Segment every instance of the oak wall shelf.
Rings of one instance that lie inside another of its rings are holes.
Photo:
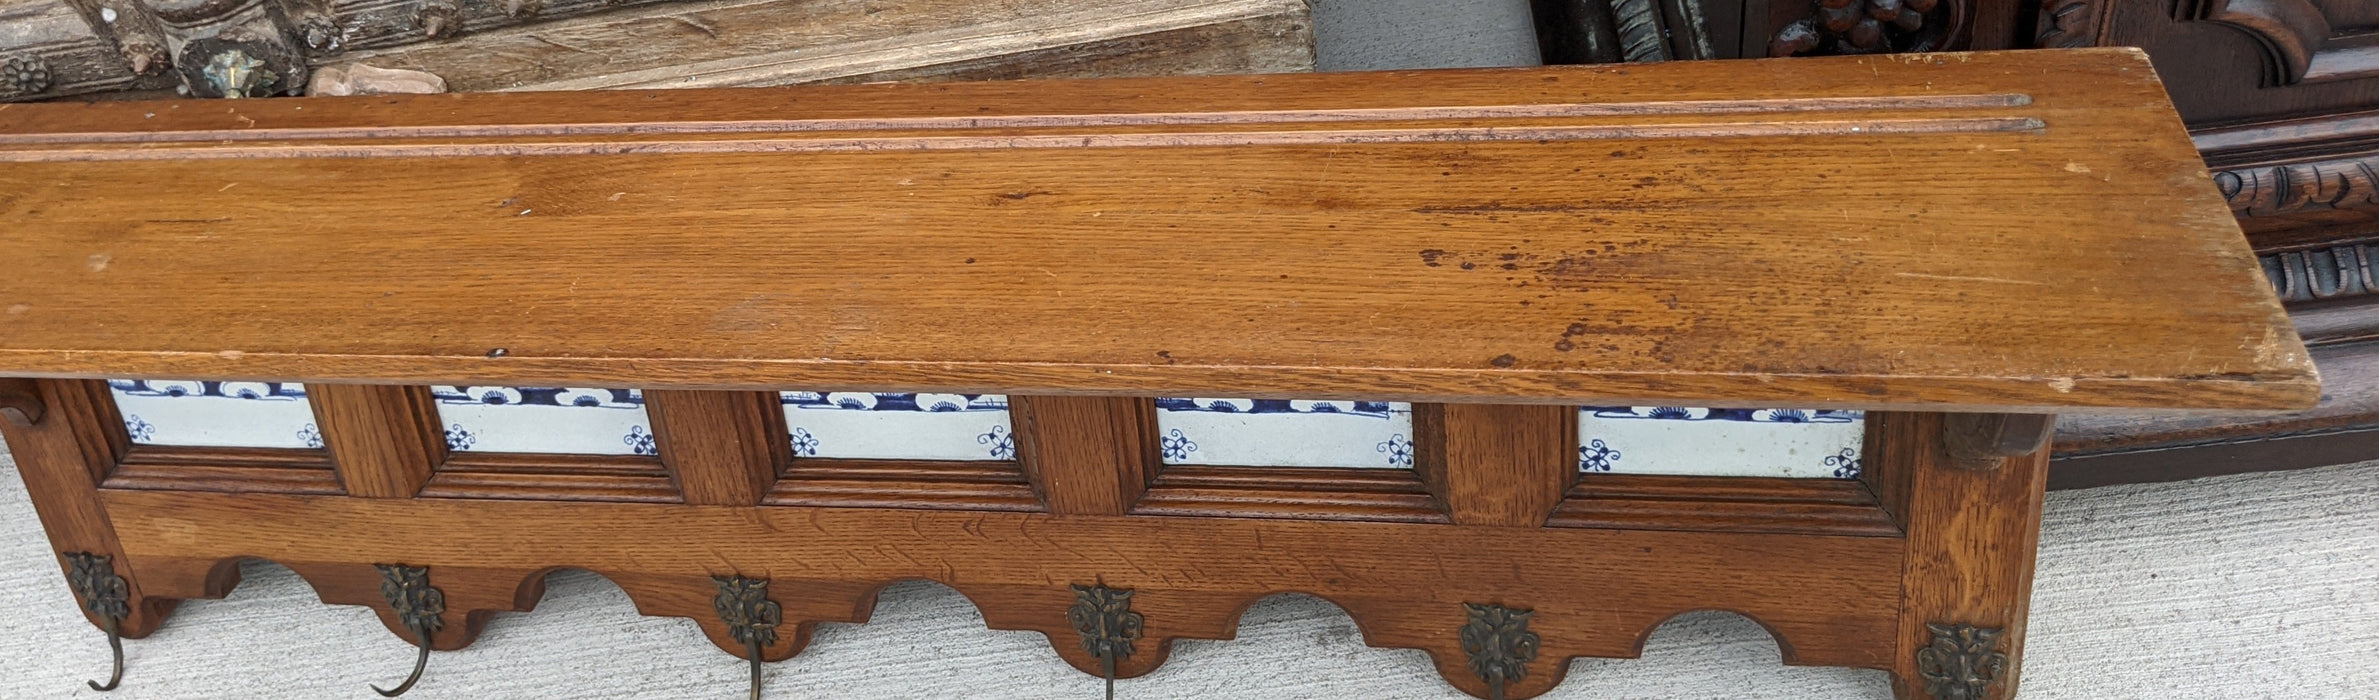
[[[863,620],[882,585],[924,577],[966,593],[993,628],[1043,631],[1068,663],[1111,679],[1149,673],[1174,639],[1228,639],[1244,606],[1281,591],[1318,594],[1348,611],[1371,645],[1425,649],[1451,684],[1480,697],[1530,698],[1555,686],[1573,656],[1632,657],[1659,622],[1692,609],[1740,611],[1776,633],[1787,663],[1886,669],[1902,698],[2005,698],[2016,690],[2053,413],[2302,410],[2320,397],[2315,370],[2145,59],[2134,50],[2079,50],[1604,67],[765,89],[17,105],[0,116],[0,251],[14,262],[0,294],[0,427],[91,621],[135,639],[156,630],[176,600],[225,596],[243,559],[270,558],[303,575],[329,603],[373,606],[392,631],[437,650],[468,645],[496,611],[526,609],[550,569],[583,566],[616,581],[646,614],[692,617],[721,648],[759,663],[799,653],[815,622]],[[1840,452],[1796,455],[1832,473],[1708,476],[1611,470],[1671,454],[1593,436],[1633,418],[1850,426]],[[1293,443],[1245,453],[1195,430],[1269,412],[1362,417],[1398,427],[1357,465]],[[821,442],[833,407],[877,401],[974,427],[895,430],[890,443]],[[154,417],[240,400],[272,431],[260,443]]]

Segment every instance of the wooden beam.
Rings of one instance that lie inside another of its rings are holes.
[[[646,390],[643,394],[662,463],[671,474],[686,503],[701,505],[757,505],[766,495],[791,456],[781,404],[775,392],[727,392]]]
[[[1058,396],[1011,396],[1010,401],[1020,464],[1050,513],[1120,515],[1128,512],[1146,491],[1160,467],[1154,445],[1154,405],[1150,399]]]
[[[411,498],[420,490],[447,455],[440,420],[429,388],[424,386],[308,384],[306,390],[322,434],[324,445],[348,495],[378,498]]]

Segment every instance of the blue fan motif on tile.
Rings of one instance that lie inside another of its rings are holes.
[[[1156,407],[1163,411],[1254,414],[1338,414],[1388,419],[1395,415],[1390,402],[1380,401],[1329,401],[1309,400],[1161,397],[1154,400]]]
[[[1387,462],[1390,466],[1403,467],[1411,467],[1414,463],[1414,444],[1402,434],[1395,434],[1388,441],[1377,444],[1377,451],[1387,455]]]
[[[309,423],[302,427],[297,433],[298,440],[310,448],[320,448],[324,445],[321,433],[316,425]]]
[[[477,442],[476,436],[462,425],[458,423],[449,425],[444,434],[445,441],[450,451],[469,451]]]
[[[112,379],[107,381],[110,387],[127,395],[142,397],[199,397],[203,396],[270,401],[298,401],[306,396],[302,384],[270,382],[230,382],[179,380],[136,380]]]
[[[821,441],[807,430],[802,428],[794,428],[789,432],[791,448],[794,456],[801,457],[815,457]]]
[[[138,442],[153,439],[156,431],[156,427],[137,415],[127,415],[125,421],[125,425],[132,440]]]
[[[1674,407],[1585,406],[1580,408],[1582,414],[1587,417],[1602,419],[1632,419],[1690,421],[1724,421],[1770,423],[1848,423],[1861,420],[1864,412],[1851,410],[1813,409],[1743,409]]]
[[[1593,439],[1579,447],[1579,466],[1582,471],[1611,471],[1621,456],[1621,452],[1611,447],[1603,439]]]
[[[780,402],[788,408],[834,410],[916,412],[1005,411],[1008,407],[1005,395],[927,394],[912,393],[802,392],[780,392]]]
[[[629,433],[623,437],[623,442],[630,447],[633,453],[639,455],[657,455],[657,448],[653,434],[646,432],[642,426],[632,426]]]
[[[1862,471],[1862,462],[1855,449],[1845,448],[1838,454],[1824,457],[1824,465],[1833,469],[1832,474],[1835,478],[1848,479],[1858,478]]]
[[[989,431],[977,437],[977,443],[988,446],[990,456],[996,459],[1013,459],[1015,452],[1015,446],[1013,437],[1005,426],[994,425]]]
[[[604,389],[551,387],[466,386],[432,386],[432,395],[437,402],[449,404],[532,405],[626,409],[642,409],[643,401],[641,391],[632,389]]]
[[[1160,444],[1162,456],[1168,459],[1186,459],[1188,455],[1198,449],[1198,445],[1183,434],[1181,430],[1175,429],[1161,439]]]

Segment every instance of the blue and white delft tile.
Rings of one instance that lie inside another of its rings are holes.
[[[958,460],[997,461],[1015,460],[1015,444],[1006,396],[915,393],[848,393],[780,392],[781,399],[795,458]]]
[[[628,455],[658,455],[641,391],[632,389],[484,386],[432,386],[432,390],[450,451],[480,452]]]
[[[1321,401],[1221,398],[1157,398],[1161,458],[1167,465],[1210,465],[1410,468],[1413,464],[1411,404],[1369,401]]]
[[[1785,409],[1721,409],[1666,407],[1580,407],[1578,458],[1580,469],[1587,472],[1754,477],[1853,478],[1859,474],[1865,425],[1861,411]]]
[[[321,448],[321,437],[302,384],[292,383],[117,379],[107,381],[134,444],[174,446],[295,448]]]

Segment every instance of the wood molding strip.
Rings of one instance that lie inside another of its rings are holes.
[[[1596,474],[1586,474],[1573,486],[1547,524],[1553,527],[1772,533],[1862,537],[1901,537],[1902,530],[1865,484],[1855,480]]]
[[[2037,132],[2047,128],[2042,120],[2029,117],[1990,117],[1655,125],[1466,127],[1313,131],[1081,134],[1077,135],[696,140],[445,144],[343,144],[116,149],[0,150],[0,163],[127,162],[317,158],[409,158],[712,154],[870,153],[912,151],[1223,147],[1248,146],[1587,141],[1591,140],[1795,137],[1851,137],[1998,132]]]
[[[1233,517],[1433,523],[1451,522],[1415,472],[1403,469],[1177,465],[1163,469],[1131,514],[1197,517]]]
[[[0,146],[84,144],[140,144],[176,142],[240,142],[362,139],[481,138],[628,135],[638,136],[846,131],[909,131],[1150,126],[1247,125],[1270,124],[1733,114],[1763,114],[1912,109],[1971,109],[2027,106],[2031,97],[2018,93],[1993,94],[1823,97],[1798,98],[1323,109],[1242,110],[1203,112],[1003,115],[849,119],[699,120],[679,121],[408,126],[276,127],[249,129],[185,129],[114,132],[0,133]]]

